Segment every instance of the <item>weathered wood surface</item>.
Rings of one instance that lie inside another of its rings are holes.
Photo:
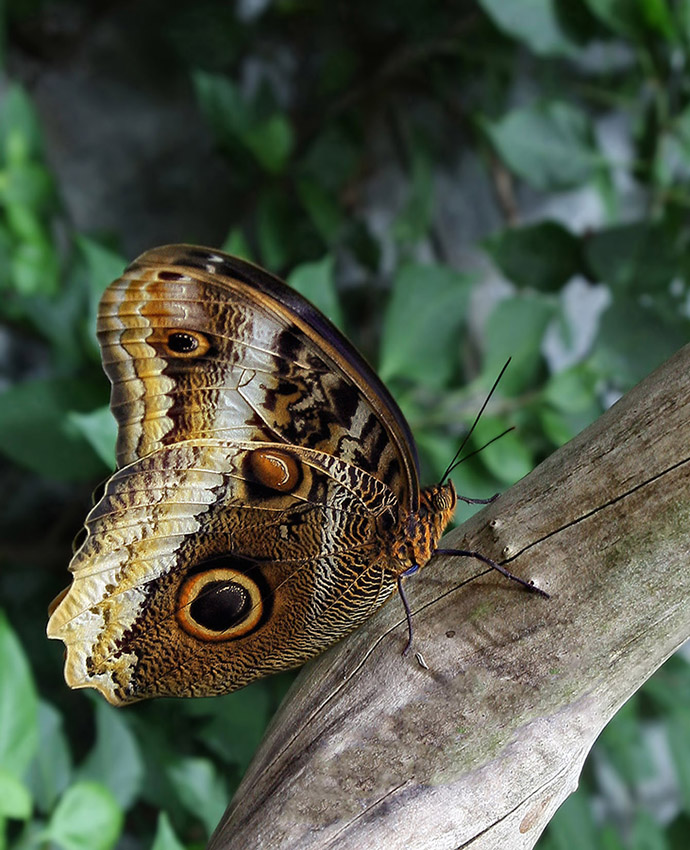
[[[402,606],[394,598],[369,623],[301,671],[208,847],[214,850],[288,849],[357,850],[364,848],[419,850],[520,850],[531,848],[560,803],[575,789],[586,753],[611,715],[690,634],[690,349],[688,345],[574,440],[445,540],[442,545],[480,550],[552,593],[550,601],[528,593],[492,572],[468,583],[480,570],[472,559],[438,558],[407,584],[415,622],[415,648],[423,653],[429,669],[399,654],[406,638]]]

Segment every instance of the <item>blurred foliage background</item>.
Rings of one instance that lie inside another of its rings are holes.
[[[92,693],[68,692],[62,680],[62,647],[45,641],[46,604],[66,583],[71,541],[90,506],[90,491],[112,468],[113,424],[94,334],[95,307],[103,289],[137,253],[156,244],[184,241],[218,246],[255,260],[288,279],[330,315],[371,360],[398,399],[418,439],[426,482],[437,480],[507,356],[513,362],[473,442],[474,448],[509,424],[517,430],[456,470],[459,491],[478,498],[508,487],[688,340],[690,253],[690,0],[370,0],[366,3],[287,0],[164,2],[158,0],[6,0],[0,10],[0,473],[4,496],[0,530],[0,849],[203,848],[292,677],[270,678],[222,699],[148,703],[117,712]],[[686,848],[690,824],[690,671],[682,652],[668,662],[608,726],[588,761],[580,790],[565,803],[539,843],[541,850]]]

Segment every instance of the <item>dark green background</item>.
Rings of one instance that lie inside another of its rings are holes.
[[[476,498],[507,488],[688,340],[688,242],[690,235],[690,0],[534,0],[321,2],[202,2],[6,0],[0,21],[0,462],[0,600],[5,613],[0,620],[0,849],[200,848],[221,814],[292,676],[273,677],[222,699],[158,702],[116,712],[94,693],[69,692],[62,679],[62,647],[45,639],[46,604],[66,583],[71,541],[90,505],[90,492],[112,465],[113,426],[94,333],[95,306],[102,290],[134,255],[158,243],[185,241],[225,247],[286,277],[334,319],[372,361],[403,407],[417,438],[426,482],[437,481],[508,355],[512,365],[468,449],[477,447],[510,424],[517,430],[456,470],[458,490]],[[610,723],[587,764],[580,790],[564,804],[538,846],[544,850],[686,848],[690,819],[690,672],[679,654]]]

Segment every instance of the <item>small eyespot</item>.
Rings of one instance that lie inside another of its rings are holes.
[[[182,585],[178,599],[177,620],[183,630],[193,637],[203,641],[216,642],[238,638],[251,632],[259,623],[263,614],[263,599],[259,588],[255,581],[245,574],[229,568],[213,568],[191,576]]]
[[[292,455],[277,449],[259,449],[250,453],[248,457],[250,469],[253,479],[264,486],[282,493],[292,492],[301,483],[301,467]]]
[[[168,353],[177,357],[200,357],[207,353],[210,347],[208,339],[202,334],[196,331],[178,330],[174,330],[169,332],[165,343]]]

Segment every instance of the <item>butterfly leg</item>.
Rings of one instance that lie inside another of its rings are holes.
[[[419,565],[416,564],[406,570],[397,577],[397,588],[405,610],[408,629],[408,641],[402,653],[403,657],[407,655],[412,647],[413,639],[413,633],[412,614],[403,586],[403,579],[415,574],[419,569]]]
[[[537,586],[532,582],[524,579],[512,573],[498,563],[476,551],[452,549],[436,549],[433,554],[471,557],[478,560],[499,572],[507,578],[520,584],[530,591],[537,593],[546,598],[550,598],[550,595]]]
[[[496,493],[490,497],[485,499],[475,498],[466,497],[458,494],[457,499],[467,504],[471,504],[484,505],[490,504],[496,500],[501,493]]]

